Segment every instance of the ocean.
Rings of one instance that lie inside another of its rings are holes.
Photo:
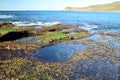
[[[117,13],[111,12],[77,12],[61,11],[0,11],[0,22],[12,22],[14,25],[19,26],[49,26],[56,24],[65,24],[76,25],[91,32],[91,33],[98,32],[113,33],[120,34],[120,14],[118,11]]]

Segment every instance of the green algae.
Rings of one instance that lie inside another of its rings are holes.
[[[57,41],[58,42],[65,41],[69,40],[78,39],[84,38],[90,36],[90,34],[85,32],[81,32],[76,34],[65,34],[61,32],[49,32],[45,34],[37,37],[35,38],[31,38],[32,40],[36,40],[43,43],[52,43]]]
[[[10,26],[8,27],[4,27],[0,28],[0,36],[4,35],[10,32],[15,32],[24,30],[22,29],[24,28],[17,26]]]

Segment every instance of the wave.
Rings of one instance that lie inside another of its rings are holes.
[[[19,21],[17,22],[11,22],[16,26],[51,26],[56,24],[60,24],[60,22],[48,22],[44,23],[40,22],[23,22]]]
[[[92,25],[85,23],[84,22],[83,26],[80,26],[80,28],[90,31],[88,30],[91,30],[99,27],[96,25]]]
[[[0,15],[0,19],[6,19],[16,17],[13,15]]]

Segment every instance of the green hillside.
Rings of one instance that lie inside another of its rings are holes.
[[[116,2],[111,3],[107,4],[95,5],[94,5],[86,7],[66,7],[65,10],[68,11],[95,11],[108,12],[120,12],[120,1],[118,1]]]

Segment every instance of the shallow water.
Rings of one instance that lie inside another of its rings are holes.
[[[41,61],[46,62],[63,62],[68,61],[72,58],[79,52],[81,52],[87,49],[87,46],[78,44],[73,44],[62,43],[54,45],[46,47],[45,47],[39,50],[34,54],[33,53],[33,58],[34,58]]]
[[[37,52],[33,54],[31,58],[34,58],[40,61],[47,62],[63,62],[68,61],[73,58],[76,54],[82,52],[86,50],[91,46],[95,46],[99,48],[96,49],[101,50],[101,53],[102,52],[106,52],[109,48],[109,53],[111,53],[120,54],[120,41],[117,39],[113,37],[107,36],[102,36],[98,34],[95,34],[91,36],[90,37],[78,40],[74,40],[69,42],[70,41],[61,43],[54,45],[45,47],[36,51]],[[33,43],[41,45],[43,43],[39,43],[39,42],[35,40],[32,40],[30,39],[35,37],[29,37],[30,38],[26,38],[20,39],[19,43],[22,44],[29,43]],[[103,48],[101,49],[99,47],[101,44]],[[38,36],[34,36],[36,37]]]
[[[72,68],[73,74],[69,77],[75,78],[73,79],[77,79],[79,77],[80,78],[92,80],[119,80],[120,78],[119,74],[120,76],[120,70],[119,72],[120,68],[120,64],[118,63],[113,63],[109,61],[105,60],[94,60],[90,59],[92,60],[78,61],[77,63],[73,63],[73,70]]]

